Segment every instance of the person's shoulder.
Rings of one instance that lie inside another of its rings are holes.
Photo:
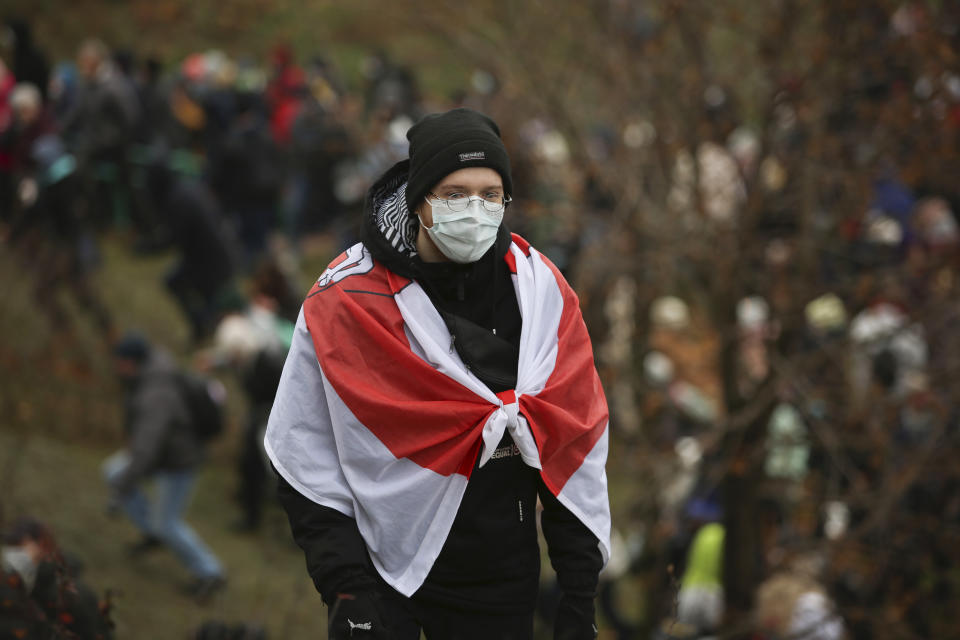
[[[561,287],[570,287],[559,268],[544,254],[540,252],[534,247],[524,238],[516,233],[511,233],[512,247],[516,247],[521,256],[531,263],[536,262],[542,264],[553,273]],[[507,261],[511,265],[511,269],[515,274],[516,270],[515,264],[516,254],[512,252],[508,252]]]
[[[529,257],[531,252],[531,246],[529,242],[524,238],[517,233],[511,232],[511,236],[512,244],[516,246],[525,256]]]
[[[345,250],[332,260],[317,280],[307,296],[307,300],[336,288],[343,288],[347,280],[353,279],[353,284],[374,272],[376,263],[369,251],[362,243],[357,243]]]
[[[362,243],[357,243],[340,254],[329,264],[308,293],[305,304],[316,304],[320,299],[329,298],[330,293],[369,295],[392,297],[409,281],[393,273],[381,263],[374,259],[369,249]]]
[[[530,261],[532,248],[529,242],[524,239],[523,237],[516,233],[510,232],[511,243],[504,257],[504,259],[509,266],[511,273],[517,274],[517,259]]]

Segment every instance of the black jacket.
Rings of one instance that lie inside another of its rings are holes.
[[[483,467],[475,466],[451,531],[427,579],[413,597],[449,607],[507,613],[532,611],[536,597],[540,570],[536,522],[537,496],[544,506],[542,523],[552,562],[565,593],[586,599],[593,598],[602,561],[597,538],[548,491],[536,470],[524,464],[509,434],[505,434],[492,459]],[[365,211],[363,240],[373,257],[397,274],[418,281],[446,321],[462,359],[495,393],[515,387],[522,320],[509,271],[503,259],[512,239],[502,224],[495,246],[473,264],[425,263],[415,255],[398,250],[379,227],[375,213],[380,196],[393,191],[405,182],[406,162],[400,163],[372,187]],[[339,593],[386,587],[373,568],[355,521],[337,511],[315,504],[280,479],[279,498],[288,512],[295,539],[305,551],[309,572],[325,601],[331,604]]]
[[[198,290],[211,297],[233,277],[237,261],[237,248],[236,241],[212,190],[201,181],[188,178],[179,178],[174,181],[167,196],[165,210],[168,215],[172,243],[180,255],[180,267]]]

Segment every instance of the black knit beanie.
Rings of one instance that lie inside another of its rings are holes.
[[[443,113],[427,115],[408,130],[410,164],[406,197],[408,208],[412,213],[431,188],[449,174],[466,167],[490,167],[500,174],[506,195],[512,194],[512,182],[508,155],[501,139],[499,128],[492,119],[476,111],[465,108],[459,108]]]

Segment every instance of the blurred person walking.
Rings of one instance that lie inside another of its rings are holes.
[[[128,188],[130,172],[128,157],[129,146],[134,138],[141,113],[139,100],[134,86],[111,59],[106,44],[92,38],[82,43],[77,55],[77,67],[81,80],[73,110],[64,118],[62,132],[69,149],[77,158],[83,175],[92,193],[94,215],[102,224],[113,223],[115,219],[129,214],[127,208],[131,200]]]
[[[53,70],[49,82],[47,97],[47,105],[51,115],[58,126],[58,130],[62,129],[62,124],[70,115],[75,107],[79,89],[79,79],[75,64],[70,61],[58,63]]]
[[[307,94],[304,71],[296,64],[293,51],[287,43],[278,43],[271,54],[272,75],[265,91],[265,96],[269,111],[270,129],[276,144],[284,149],[290,144],[293,124]]]
[[[216,328],[213,348],[199,354],[200,368],[207,369],[215,367],[230,369],[236,374],[246,397],[248,409],[243,431],[237,469],[239,481],[237,495],[243,515],[234,528],[241,532],[255,531],[260,526],[269,478],[269,466],[263,446],[264,433],[294,329],[293,324],[278,314],[279,304],[271,289],[272,274],[277,270],[270,264],[265,264],[254,276],[251,300],[243,309],[225,316]]]
[[[677,621],[694,629],[701,635],[715,633],[719,628],[724,614],[723,567],[723,548],[725,533],[723,526],[715,521],[699,527],[692,540],[688,553],[686,565],[677,597]]]
[[[30,83],[39,88],[41,95],[45,100],[49,76],[49,63],[46,54],[35,44],[32,27],[29,22],[18,18],[7,19],[6,25],[7,31],[12,47],[11,65],[12,71],[18,82],[25,82]]]
[[[14,181],[12,173],[12,160],[9,152],[0,147],[0,222],[6,221],[13,206],[14,196]],[[0,135],[4,135],[11,125],[12,117],[12,109],[10,105],[10,96],[16,84],[16,79],[1,55],[0,58]]]
[[[321,99],[330,92],[329,84],[321,84],[320,89],[306,100],[292,126],[291,161],[291,173],[287,191],[287,199],[285,228],[290,237],[297,238],[306,233],[326,232],[335,224],[346,208],[337,192],[338,173],[348,160],[356,154],[355,144],[336,110],[338,106],[333,98]]]
[[[162,85],[162,76],[163,66],[161,61],[153,57],[142,60],[134,80],[134,84],[141,110],[141,115],[136,135],[137,142],[143,145],[149,145],[164,137],[171,117],[165,89]]]
[[[268,426],[265,446],[279,476],[279,493],[317,589],[328,606],[329,638],[340,638],[443,639],[531,639],[540,572],[535,504],[543,502],[542,527],[562,593],[553,638],[567,640],[595,639],[594,605],[599,573],[609,554],[610,523],[605,468],[609,416],[576,296],[554,265],[501,223],[513,190],[508,157],[495,122],[478,112],[460,109],[426,117],[409,130],[410,158],[395,165],[370,189],[364,221],[365,239],[338,257],[321,277],[303,305]]]
[[[224,571],[218,559],[182,517],[189,504],[198,468],[204,457],[204,444],[196,429],[190,400],[185,389],[184,376],[168,353],[136,333],[127,333],[114,347],[114,366],[124,387],[126,446],[105,461],[103,468],[105,478],[112,492],[111,507],[122,510],[144,537],[131,551],[136,554],[164,545],[173,551],[194,578],[186,591],[202,603],[225,585]],[[151,500],[142,489],[146,481],[152,481],[154,492]]]
[[[211,156],[209,166],[209,181],[225,213],[234,223],[243,252],[243,265],[251,271],[266,249],[269,235],[275,224],[277,206],[284,167],[283,160],[271,136],[266,115],[266,106],[255,92],[241,92],[236,95],[237,112]]]
[[[799,640],[843,640],[846,636],[844,620],[836,610],[836,606],[821,583],[807,572],[795,567],[772,574],[756,590],[754,617],[758,640],[775,640],[781,638],[789,638]]]
[[[147,170],[148,191],[156,204],[160,219],[165,220],[167,241],[178,254],[178,260],[165,277],[166,286],[176,299],[190,325],[194,342],[199,342],[208,336],[213,329],[219,315],[218,306],[232,287],[238,261],[237,241],[233,232],[223,215],[220,203],[207,184],[192,177],[178,175],[169,167],[166,154],[159,150]]]
[[[30,153],[33,145],[39,137],[54,131],[54,122],[45,108],[39,88],[30,83],[18,82],[9,95],[10,118],[7,128],[0,133],[0,152],[9,157],[10,170],[15,176],[29,171],[31,162]]]
[[[91,281],[90,275],[97,262],[96,241],[86,218],[75,158],[65,150],[61,140],[44,114],[39,91],[30,84],[21,84],[15,93],[15,123],[8,133],[0,137],[0,148],[9,148],[15,161],[17,184],[17,199],[9,228],[4,239],[20,256],[24,271],[32,276],[34,296],[38,307],[45,313],[55,329],[52,349],[55,356],[60,356],[63,341],[71,341],[74,337],[72,316],[61,302],[59,291],[66,290],[85,312],[90,314],[102,338],[109,343],[114,339],[112,317]]]

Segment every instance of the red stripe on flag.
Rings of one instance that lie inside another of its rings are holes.
[[[593,360],[592,346],[580,312],[578,298],[555,266],[546,259],[542,258],[554,274],[563,296],[563,310],[558,330],[558,348],[557,363],[543,390],[535,396],[520,396],[521,411],[527,419],[539,448],[544,482],[554,495],[558,494],[569,479],[579,468],[603,433],[608,420],[607,404]]]
[[[304,302],[304,315],[322,369],[339,396],[360,422],[368,429],[398,458],[405,458],[443,475],[459,473],[469,476],[478,451],[483,425],[494,407],[412,353],[403,328],[404,321],[392,295],[383,292],[398,290],[410,281],[394,276],[379,263],[370,273],[351,277],[348,291],[337,285]]]
[[[516,259],[512,252],[508,251],[504,257],[504,261],[507,263],[510,273],[516,275],[517,273]]]

